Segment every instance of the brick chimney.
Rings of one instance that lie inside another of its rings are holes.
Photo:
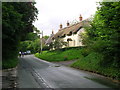
[[[60,29],[62,29],[62,24],[60,24]]]
[[[81,22],[82,20],[83,19],[81,13],[79,19]]]
[[[52,34],[54,34],[54,31],[52,29]]]
[[[70,24],[68,20],[67,22],[67,26],[71,25]]]

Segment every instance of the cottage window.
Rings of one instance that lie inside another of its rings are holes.
[[[72,41],[72,39],[70,38],[68,38],[67,41]]]
[[[69,34],[66,35],[70,36],[72,35],[72,31],[70,31]]]

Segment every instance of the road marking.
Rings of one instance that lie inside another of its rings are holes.
[[[51,86],[47,84],[47,83],[37,71],[33,68],[32,69],[34,70],[35,74],[42,83],[43,84],[44,84],[46,88],[53,88]]]

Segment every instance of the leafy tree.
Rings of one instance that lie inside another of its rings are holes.
[[[43,38],[47,40],[49,37],[50,36],[45,35],[47,36],[43,36]]]
[[[36,33],[31,32],[27,34],[25,40],[28,40],[33,41],[37,39],[38,38],[40,37],[36,34],[38,33]]]
[[[104,61],[101,61],[101,65],[104,65],[105,66],[113,64],[114,67],[119,68],[120,66],[120,62],[119,60],[120,56],[118,54],[120,53],[120,49],[118,48],[120,45],[120,25],[119,27],[120,23],[120,2],[101,2],[99,8],[98,6],[98,10],[95,15],[92,22],[91,21],[91,26],[86,29],[86,36],[84,35],[82,35],[86,38],[83,38],[83,41],[85,45],[86,45],[93,51],[103,54],[104,58]]]
[[[3,43],[2,48],[3,48],[2,53],[3,60],[6,59],[16,56],[15,53],[17,53],[17,47],[19,39],[20,41],[20,37],[18,37],[18,35],[21,31],[18,29],[22,27],[23,22],[21,21],[22,15],[16,11],[15,11],[13,6],[12,5],[8,3],[7,5],[7,3],[3,3],[2,6],[2,12],[3,10],[2,15],[2,34],[3,32],[2,37],[2,45]],[[12,54],[10,56],[10,53],[14,53]]]
[[[39,30],[35,27],[33,27],[33,32],[37,34],[38,36],[40,34],[40,30]]]
[[[56,48],[54,49],[59,49],[63,47],[63,46],[67,46],[67,42],[65,42],[61,39],[57,38],[58,39],[54,39],[56,40],[50,44],[51,49]]]
[[[37,33],[29,32],[31,33],[28,33],[27,37],[26,35],[26,40],[25,41],[21,41],[20,46],[20,51],[26,52],[25,51],[29,50],[33,53],[39,52],[40,50],[41,44],[39,36],[38,37]]]
[[[19,47],[18,47],[21,40],[24,40],[26,35],[30,32],[33,31],[33,24],[32,26],[33,21],[35,21],[38,12],[35,6],[33,5],[36,3],[30,2],[3,2],[2,5],[2,50],[3,48],[2,53],[2,57],[3,61],[8,61],[6,60],[17,58],[18,53],[19,49]]]
[[[20,42],[20,51],[25,52],[28,50],[30,50],[32,46],[31,47],[32,41],[26,41],[28,40]]]
[[[33,48],[35,53],[38,52],[40,52],[41,48],[41,44],[40,39],[36,39],[33,43],[34,47],[35,48]]]

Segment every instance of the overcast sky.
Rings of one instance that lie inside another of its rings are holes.
[[[41,31],[42,30],[44,35],[50,35],[52,32],[53,29],[54,33],[56,33],[58,31],[60,23],[61,24],[63,24],[63,27],[66,27],[66,23],[67,21],[72,22],[74,20],[80,21],[79,20],[80,13],[82,15],[83,19],[83,20],[90,17],[90,16],[95,14],[96,8],[97,6],[96,1],[101,1],[99,0],[35,0],[36,2],[36,4],[35,5],[39,12],[38,16],[38,20],[37,20],[33,23],[37,29]]]

